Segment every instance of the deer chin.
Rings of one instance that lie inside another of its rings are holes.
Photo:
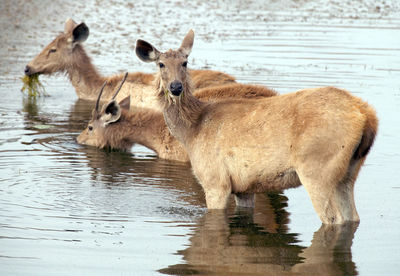
[[[170,90],[164,87],[162,88],[164,95],[165,103],[169,104],[167,105],[176,104],[177,98],[176,100],[177,96],[174,96]]]
[[[170,92],[169,96],[172,100],[173,104],[177,104],[177,103],[181,102],[183,96],[183,92],[178,96],[174,95],[171,93]]]
[[[51,73],[46,73],[43,71],[38,71],[35,73],[33,74],[41,75],[43,74],[47,75],[51,75]]]

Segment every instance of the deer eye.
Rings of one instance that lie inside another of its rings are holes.
[[[161,62],[159,62],[159,68],[164,68],[166,66]]]
[[[52,48],[54,49],[50,49],[49,51],[49,55],[50,53],[54,53],[58,50],[56,49]]]
[[[91,131],[93,130],[93,126],[88,126],[88,130]]]
[[[186,61],[182,63],[182,66],[186,68],[187,66],[187,61]]]

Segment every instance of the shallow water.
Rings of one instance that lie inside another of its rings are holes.
[[[399,268],[400,227],[399,202],[400,156],[400,5],[395,1],[228,1],[203,2],[161,1],[132,2],[99,0],[82,3],[72,1],[1,1],[0,6],[0,115],[0,275],[88,275],[108,274],[125,275],[190,274],[213,275],[273,275],[277,274],[324,275],[397,275]],[[288,190],[282,194],[258,195],[255,211],[235,210],[232,203],[226,214],[206,212],[203,194],[187,165],[157,159],[151,151],[139,146],[133,148],[132,153],[108,152],[78,145],[74,140],[89,120],[93,103],[77,99],[75,92],[65,76],[39,77],[45,83],[48,96],[32,100],[21,94],[23,67],[60,32],[67,17],[86,22],[92,32],[85,45],[99,71],[106,75],[127,70],[153,72],[154,65],[140,63],[133,53],[135,40],[140,37],[152,42],[162,50],[177,46],[189,28],[195,28],[196,36],[190,62],[191,68],[210,68],[227,72],[242,82],[265,84],[283,93],[309,87],[332,85],[344,88],[363,98],[376,108],[380,122],[377,140],[356,183],[355,189],[356,201],[361,223],[330,227],[321,225],[303,188]]]

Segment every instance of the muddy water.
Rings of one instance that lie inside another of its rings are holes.
[[[395,1],[232,1],[190,1],[96,1],[1,1],[0,6],[0,229],[0,275],[90,275],[109,274],[122,275],[191,274],[214,275],[269,275],[290,274],[313,275],[397,275],[399,269],[400,225],[399,204],[400,192],[400,142],[400,5]],[[177,46],[189,28],[195,28],[196,38],[190,61],[192,68],[212,68],[232,74],[240,81],[267,85],[283,93],[309,87],[332,85],[347,89],[371,103],[377,110],[381,123],[376,143],[356,183],[356,202],[362,223],[330,227],[321,225],[303,188],[286,191],[282,194],[259,195],[254,213],[229,207],[228,213],[206,213],[202,191],[186,165],[157,159],[151,151],[135,145],[131,153],[108,152],[78,145],[74,140],[88,120],[93,103],[78,100],[72,87],[65,76],[42,77],[49,96],[31,100],[20,93],[24,65],[60,32],[67,17],[86,22],[91,32],[86,48],[101,73],[108,74],[127,70],[153,72],[154,65],[140,63],[133,53],[134,42],[139,36],[152,42],[162,50]]]

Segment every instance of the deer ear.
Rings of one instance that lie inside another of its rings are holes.
[[[114,100],[113,100],[108,103],[107,103],[103,109],[103,111],[100,119],[102,120],[105,125],[118,121],[121,115],[121,109],[118,103]]]
[[[152,62],[156,61],[159,57],[160,56],[160,52],[153,46],[149,43],[143,40],[139,39],[136,42],[135,52],[139,59],[145,62]]]
[[[178,50],[183,53],[187,58],[191,52],[193,46],[194,40],[194,31],[192,30],[190,30],[186,35],[184,38],[180,47]]]
[[[72,33],[73,29],[77,26],[77,23],[73,20],[70,18],[68,18],[65,23],[64,28],[64,32],[65,34]]]
[[[126,110],[129,111],[130,107],[130,96],[127,96],[127,97],[120,101],[119,104],[119,105],[121,108]]]
[[[80,43],[85,42],[89,35],[89,29],[85,23],[81,23],[74,28],[72,32],[72,42],[75,43]]]

